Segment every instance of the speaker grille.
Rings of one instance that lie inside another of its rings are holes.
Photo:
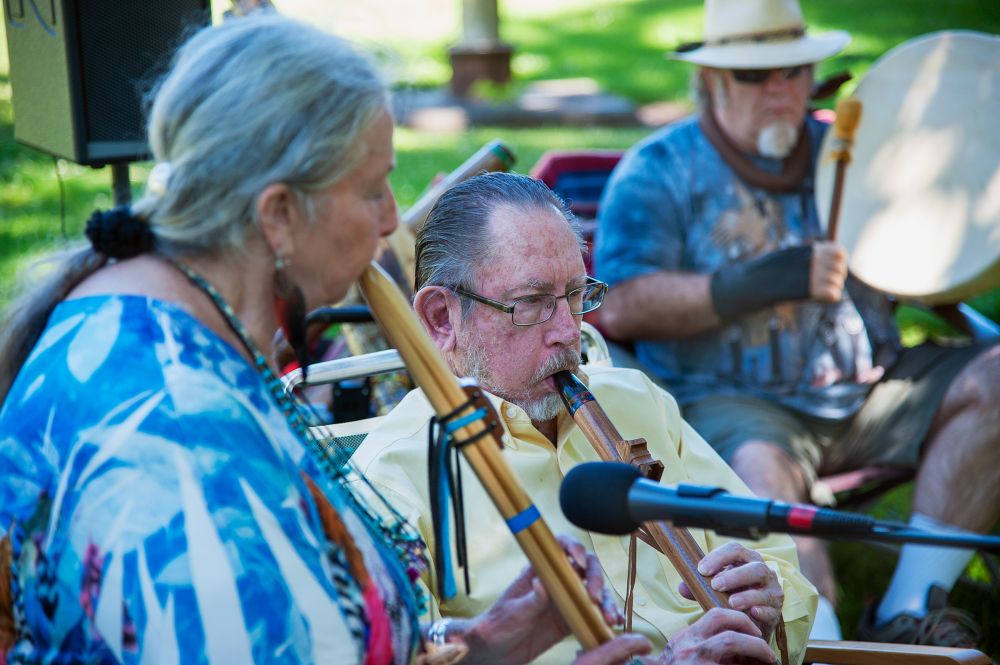
[[[77,0],[77,37],[81,61],[80,73],[82,82],[84,131],[88,142],[125,142],[144,141],[145,133],[142,97],[166,68],[174,51],[193,28],[187,26],[207,25],[209,18],[204,0],[176,0],[151,3],[114,0]]]

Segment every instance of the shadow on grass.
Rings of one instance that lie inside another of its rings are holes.
[[[600,11],[570,12],[542,19],[505,19],[503,34],[526,59],[522,80],[585,77],[594,78],[604,89],[640,102],[686,98],[690,66],[665,60],[665,54],[682,42],[699,40],[703,36],[701,0],[640,0],[636,2],[611,3]],[[847,69],[859,77],[874,60],[893,47],[917,35],[944,29],[967,29],[1000,33],[1000,4],[993,0],[916,0],[871,2],[867,0],[806,0],[802,3],[808,25],[816,33],[840,28],[851,33],[854,39],[844,53],[822,63],[823,74]]]
[[[85,220],[92,210],[111,198],[109,177],[86,168],[68,165],[59,166],[52,156],[20,145],[15,141],[10,101],[0,99],[0,306],[8,301],[13,291],[18,272],[34,258],[42,256],[50,250],[64,248],[68,243],[81,240]],[[56,169],[65,170],[61,191]],[[0,76],[0,85],[4,85],[4,77]]]
[[[696,38],[700,33],[700,0],[678,0],[668,3],[657,0],[641,0],[633,3],[617,3],[595,12],[570,12],[551,18],[517,21],[504,26],[504,36],[515,44],[519,53],[527,53],[538,65],[522,77],[530,80],[589,77],[597,81],[603,89],[642,103],[665,99],[685,98],[687,90],[688,67],[665,61],[665,51],[672,46],[671,39]],[[673,36],[666,39],[657,36],[664,31]]]
[[[853,639],[857,625],[867,604],[877,602],[884,592],[893,573],[898,553],[885,547],[862,543],[841,542],[833,544],[831,551],[835,568],[838,572],[842,594],[838,612],[844,632],[844,639]],[[964,577],[957,582],[949,597],[949,605],[968,611],[982,629],[983,635],[978,648],[997,662],[1000,657],[1000,587]]]
[[[846,639],[853,639],[857,625],[867,604],[878,601],[886,589],[894,571],[898,555],[898,547],[883,543],[879,544],[858,542],[838,541],[832,543],[830,549],[841,595],[838,612]],[[978,556],[955,585],[949,597],[949,605],[968,611],[984,631],[978,648],[989,656],[996,662],[1000,662],[1000,581],[993,576]],[[881,496],[864,511],[879,519],[906,522],[912,505],[914,485],[910,482]],[[1000,535],[1000,524],[992,532]]]

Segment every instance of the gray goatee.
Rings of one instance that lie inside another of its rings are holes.
[[[499,388],[493,380],[488,368],[486,347],[478,335],[469,335],[466,339],[464,356],[458,373],[475,378],[485,390],[523,409],[531,420],[541,422],[557,417],[563,409],[562,401],[558,393],[552,392],[532,398],[528,387],[512,391]],[[533,374],[527,386],[535,386],[549,376],[561,370],[576,371],[580,363],[580,353],[573,349],[565,348],[544,362]]]

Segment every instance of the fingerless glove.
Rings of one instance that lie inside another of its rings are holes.
[[[715,311],[723,322],[727,323],[778,302],[807,299],[810,293],[809,285],[812,254],[812,246],[804,246],[783,249],[772,252],[748,262],[723,265],[712,276],[710,288]]]

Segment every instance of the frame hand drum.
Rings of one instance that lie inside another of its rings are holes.
[[[864,113],[854,145],[852,166],[846,171],[837,240],[848,250],[850,271],[863,282],[890,294],[931,304],[956,303],[1000,284],[1000,37],[969,31],[945,31],[918,37],[891,50],[874,64],[853,94],[863,103]],[[821,221],[826,226],[833,186],[835,163],[830,156],[833,131],[825,136],[816,176],[816,199]]]

